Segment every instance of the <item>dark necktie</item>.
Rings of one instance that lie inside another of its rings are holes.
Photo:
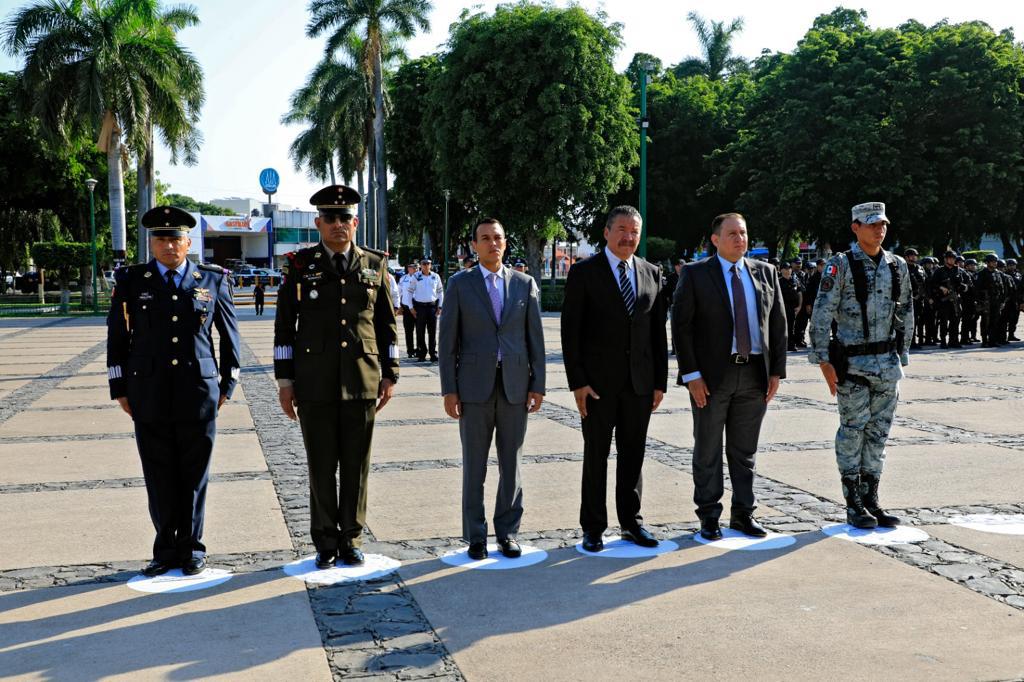
[[[636,300],[635,294],[629,280],[626,270],[626,261],[620,261],[618,265],[619,274],[618,278],[621,291],[627,312],[627,316],[631,317],[634,311]]]
[[[170,269],[166,272],[166,276],[168,284],[172,289],[177,289],[177,286],[175,282],[176,270]]]
[[[734,315],[734,331],[736,342],[737,354],[744,356],[749,356],[752,348],[749,326],[745,292],[738,274],[738,267],[734,264],[730,270],[732,274],[731,281]]]
[[[347,267],[346,259],[345,254],[338,253],[334,255],[335,267],[339,273],[346,271]]]

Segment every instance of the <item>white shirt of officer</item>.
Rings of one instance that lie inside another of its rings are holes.
[[[416,273],[406,273],[399,279],[400,298],[395,300],[399,300],[401,305],[412,309],[412,300],[411,296],[412,290],[412,286]]]
[[[440,277],[437,273],[432,271],[428,275],[419,270],[414,276],[409,288],[412,300],[416,303],[437,303],[440,308],[443,300],[443,285]]]

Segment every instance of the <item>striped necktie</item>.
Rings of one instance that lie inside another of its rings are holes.
[[[626,261],[620,261],[618,265],[619,276],[618,274],[619,284],[627,312],[627,316],[631,317],[633,315],[636,301],[636,297],[627,274]]]

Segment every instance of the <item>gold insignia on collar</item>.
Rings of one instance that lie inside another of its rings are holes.
[[[144,273],[144,277],[147,278],[151,277],[153,272],[147,271]]]
[[[321,258],[322,254],[319,250],[315,254],[315,258]]]
[[[197,271],[193,273],[193,277],[196,279],[200,279],[201,277],[200,273]]]

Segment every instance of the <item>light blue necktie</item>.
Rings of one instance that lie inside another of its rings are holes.
[[[498,288],[498,277],[496,273],[489,273],[490,282],[489,291],[488,291],[495,318],[500,326],[503,305],[501,293]],[[499,344],[498,353],[498,361],[500,362],[502,356]]]

